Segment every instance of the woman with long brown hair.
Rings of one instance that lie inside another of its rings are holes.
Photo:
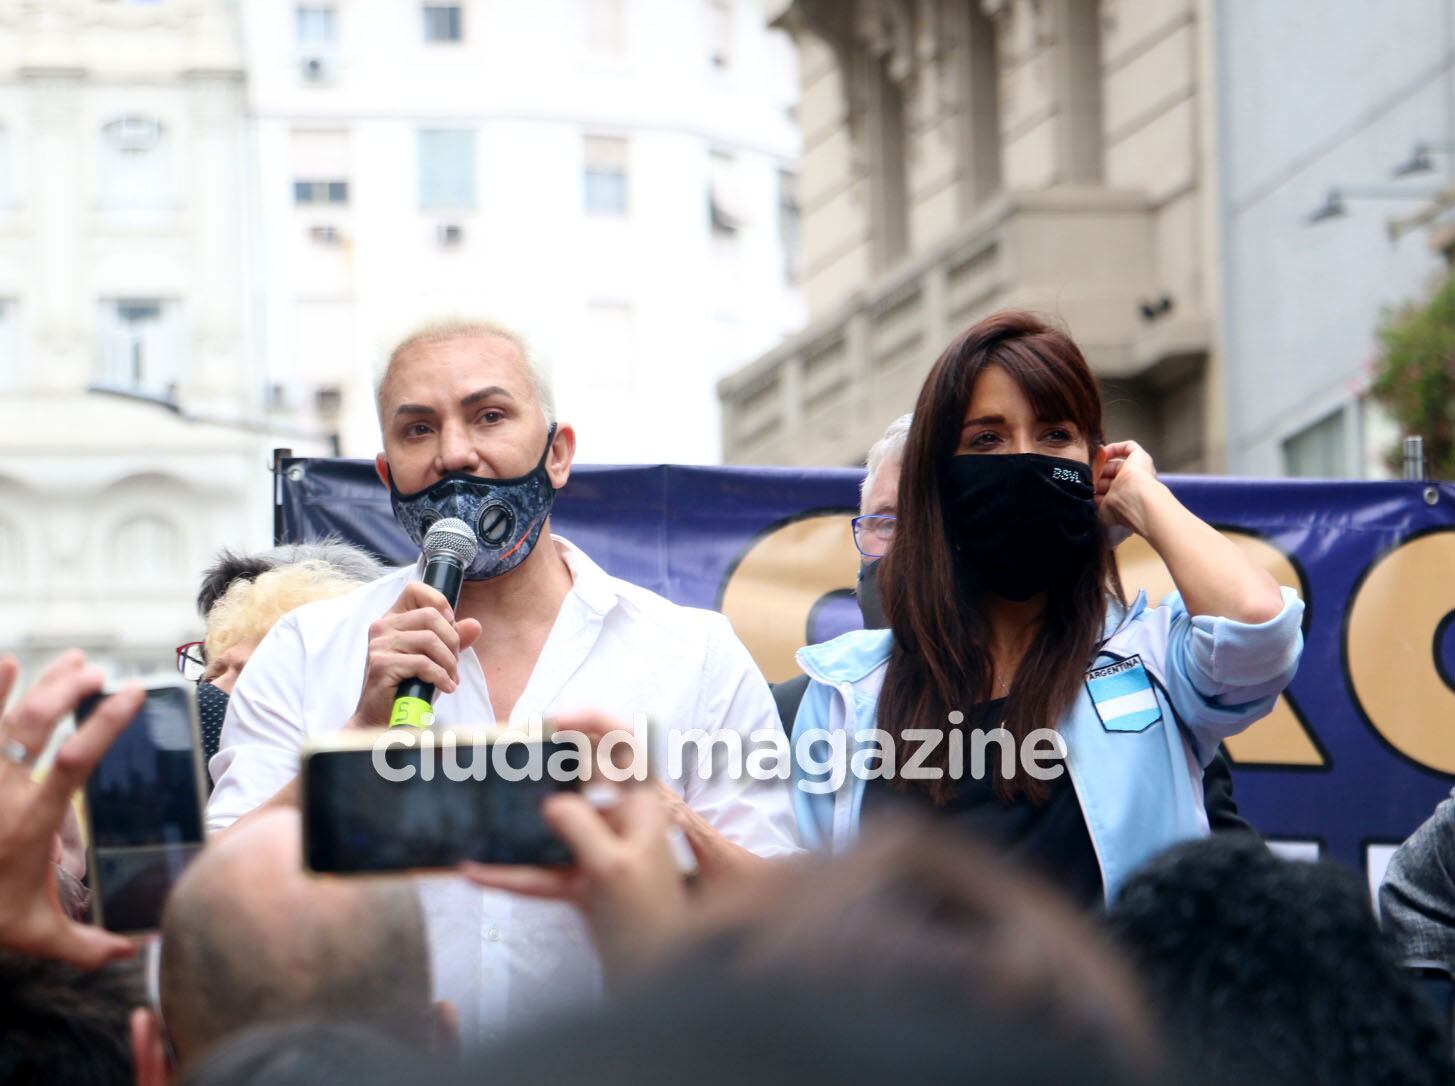
[[[904,455],[893,544],[875,572],[891,631],[862,630],[800,651],[799,663],[813,680],[794,723],[795,802],[805,843],[834,850],[854,841],[861,821],[889,808],[918,805],[997,843],[1088,904],[1111,898],[1132,869],[1166,845],[1207,832],[1200,773],[1221,740],[1266,714],[1295,671],[1301,650],[1302,602],[1186,508],[1157,477],[1150,458],[1135,442],[1105,443],[1098,383],[1071,338],[1026,312],[1006,311],[987,317],[954,339],[939,358],[921,389]],[[1130,532],[1141,535],[1165,562],[1179,591],[1160,606],[1124,605],[1109,538]]]

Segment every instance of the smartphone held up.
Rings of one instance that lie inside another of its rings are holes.
[[[574,744],[525,737],[507,732],[467,729],[391,730],[343,732],[321,738],[304,750],[300,775],[306,867],[320,874],[359,874],[448,869],[468,860],[482,863],[559,866],[570,863],[570,852],[545,823],[541,810],[544,800],[554,793],[581,789],[582,755]]]
[[[94,920],[108,930],[129,935],[157,931],[168,892],[203,845],[204,771],[201,763],[194,690],[191,683],[181,680],[148,687],[142,709],[96,765],[85,787],[88,856]],[[83,701],[74,714],[80,729],[105,695],[97,695]]]

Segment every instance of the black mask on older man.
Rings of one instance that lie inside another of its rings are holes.
[[[209,681],[200,681],[196,688],[199,724],[205,770],[205,764],[220,747],[220,734],[225,718],[230,694]]]
[[[952,457],[946,466],[943,484],[944,516],[962,585],[991,592],[1009,600],[1024,601],[1040,593],[1074,583],[1104,539],[1096,511],[1090,467],[1080,461],[1037,454],[963,454]]]
[[[876,558],[860,565],[856,590],[856,599],[861,613],[864,629],[889,629],[889,623],[884,613],[877,577],[878,568],[882,559]]]

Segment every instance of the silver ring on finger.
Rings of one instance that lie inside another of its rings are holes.
[[[0,738],[0,758],[28,770],[33,769],[36,759],[27,746],[18,740],[10,737]]]

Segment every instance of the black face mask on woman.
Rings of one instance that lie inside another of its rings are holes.
[[[1036,454],[960,454],[950,458],[943,481],[944,516],[963,584],[982,588],[1009,600],[1024,601],[1042,592],[1073,583],[1102,542],[1089,466],[1079,461]]]

